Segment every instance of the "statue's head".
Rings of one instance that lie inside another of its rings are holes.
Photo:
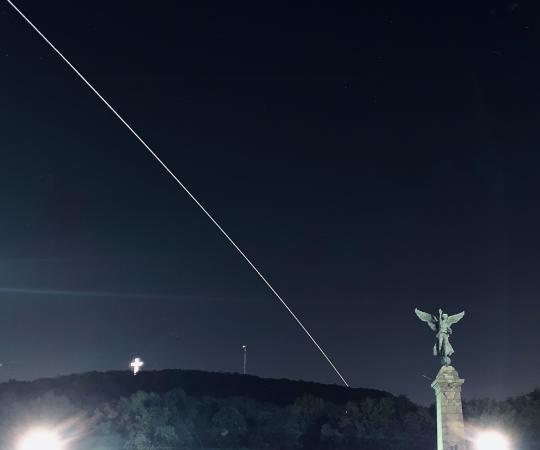
[[[443,312],[442,317],[443,319],[447,319],[448,318],[448,314],[444,313]]]

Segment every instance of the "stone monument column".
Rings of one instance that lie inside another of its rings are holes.
[[[438,315],[432,315],[416,308],[415,312],[419,319],[427,323],[431,330],[435,332],[436,341],[433,350],[434,356],[440,356],[442,366],[431,386],[435,390],[436,396],[437,426],[437,450],[467,450],[463,417],[461,395],[461,387],[464,382],[451,364],[451,360],[454,350],[450,342],[450,337],[453,332],[451,326],[459,322],[465,316],[465,311],[451,316],[439,309]]]
[[[443,365],[437,375],[431,386],[435,390],[436,398],[437,428],[437,450],[466,450],[467,448],[462,408],[461,393],[461,387],[464,382],[459,376],[455,368],[449,365]]]

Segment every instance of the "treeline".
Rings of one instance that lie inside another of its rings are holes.
[[[508,436],[512,443],[512,448],[522,450],[540,450],[540,388],[528,394],[503,401],[497,401],[489,399],[481,399],[466,401],[463,404],[464,415],[470,431],[490,429],[499,430]]]
[[[137,392],[127,397],[104,403],[91,411],[74,405],[66,397],[51,393],[25,402],[0,403],[0,449],[12,449],[19,436],[36,425],[56,428],[67,441],[66,448],[82,450],[107,450],[117,449],[136,450],[166,448],[232,449],[333,450],[345,449],[426,450],[433,448],[435,431],[433,418],[427,410],[416,406],[404,397],[367,398],[360,402],[348,402],[341,406],[307,394],[286,406],[240,397],[221,398],[209,397],[198,398],[187,395],[182,389],[175,389],[164,394]]]
[[[92,373],[26,383],[11,382],[0,385],[0,450],[15,449],[17,440],[29,430],[36,427],[55,428],[66,441],[65,450],[229,449],[260,450],[433,450],[436,446],[435,409],[417,406],[403,396],[398,397],[379,391],[352,389],[285,380],[269,380],[238,375],[163,371],[135,377],[119,373]],[[511,435],[515,449],[540,449],[540,391],[505,401],[477,400],[464,402],[464,413],[470,429],[498,428]]]

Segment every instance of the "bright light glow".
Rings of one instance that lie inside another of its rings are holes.
[[[58,435],[52,431],[42,430],[36,430],[31,432],[20,441],[18,448],[18,450],[61,450],[63,447],[60,439]]]
[[[510,450],[510,446],[507,438],[501,434],[495,431],[487,431],[479,434],[475,441],[475,450]]]
[[[137,357],[131,362],[130,366],[132,367],[133,373],[135,375],[139,372],[144,363],[140,358]]]

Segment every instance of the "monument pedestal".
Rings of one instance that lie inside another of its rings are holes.
[[[461,396],[461,387],[465,380],[460,378],[454,367],[450,366],[442,366],[431,386],[435,390],[436,398],[437,424],[437,450],[466,450],[467,446],[465,435]]]

